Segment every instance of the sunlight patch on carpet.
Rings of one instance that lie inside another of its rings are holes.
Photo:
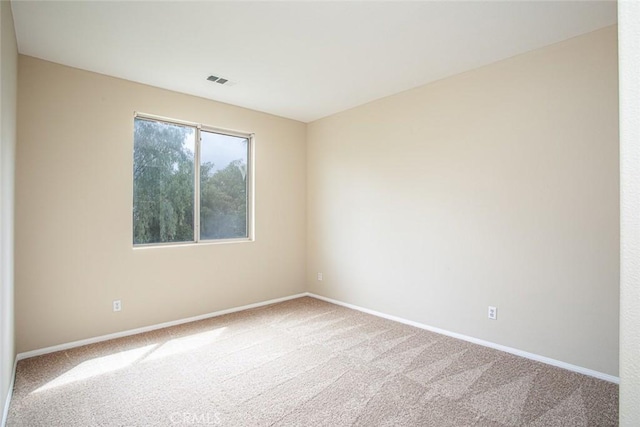
[[[157,347],[157,343],[147,346],[120,352],[105,356],[86,361],[80,364],[39,388],[32,393],[37,393],[76,382],[123,369],[131,365],[150,352]]]
[[[227,327],[223,327],[217,329],[173,339],[161,345],[150,354],[144,358],[143,362],[153,361],[178,354],[192,351],[206,346],[218,340],[223,334]]]

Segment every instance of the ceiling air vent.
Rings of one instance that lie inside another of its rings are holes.
[[[206,79],[209,81],[217,83],[223,85],[227,84],[225,85],[231,86],[235,84],[235,82],[233,82],[225,78],[216,76],[215,75],[211,75]]]

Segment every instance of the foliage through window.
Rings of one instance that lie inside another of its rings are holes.
[[[134,121],[133,204],[133,245],[192,242],[233,239],[248,239],[250,235],[250,158],[252,139],[250,135],[217,130],[197,125],[175,123],[138,115]]]

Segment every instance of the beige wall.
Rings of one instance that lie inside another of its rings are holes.
[[[617,52],[616,27],[611,27],[390,97],[309,124],[307,136],[307,203],[308,215],[307,284],[312,292],[447,330],[560,360],[612,375],[618,375],[619,253],[619,205]],[[488,305],[498,306],[498,321],[487,320]],[[323,282],[316,281],[316,271],[325,273]]]
[[[620,425],[626,427],[635,427],[640,425],[640,216],[640,82],[638,78],[640,70],[640,3],[627,1],[619,2],[620,72],[620,108],[621,190],[621,265],[620,370]]]
[[[18,140],[16,175],[16,349],[21,352],[299,293],[305,288],[305,124],[245,109],[62,66],[29,57],[19,56]],[[256,133],[256,241],[249,243],[198,245],[132,250],[132,144],[134,111],[203,123],[218,127]],[[113,299],[122,299],[123,312],[112,313]]]
[[[18,58],[11,6],[8,1],[0,1],[0,97],[1,101],[0,106],[0,420],[2,416],[11,379],[15,355],[14,334],[14,233],[13,227],[14,215],[14,171],[16,136],[17,64]]]

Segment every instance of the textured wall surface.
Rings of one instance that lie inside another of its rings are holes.
[[[18,59],[17,48],[10,1],[0,1],[0,97],[1,101],[0,108],[0,420],[4,411],[5,402],[11,380],[15,353],[14,337],[14,188],[16,129],[17,73]]]
[[[640,3],[633,1],[620,1],[619,6],[620,55],[620,97],[621,195],[621,283],[620,356],[620,425],[627,427],[640,426],[640,79]]]

